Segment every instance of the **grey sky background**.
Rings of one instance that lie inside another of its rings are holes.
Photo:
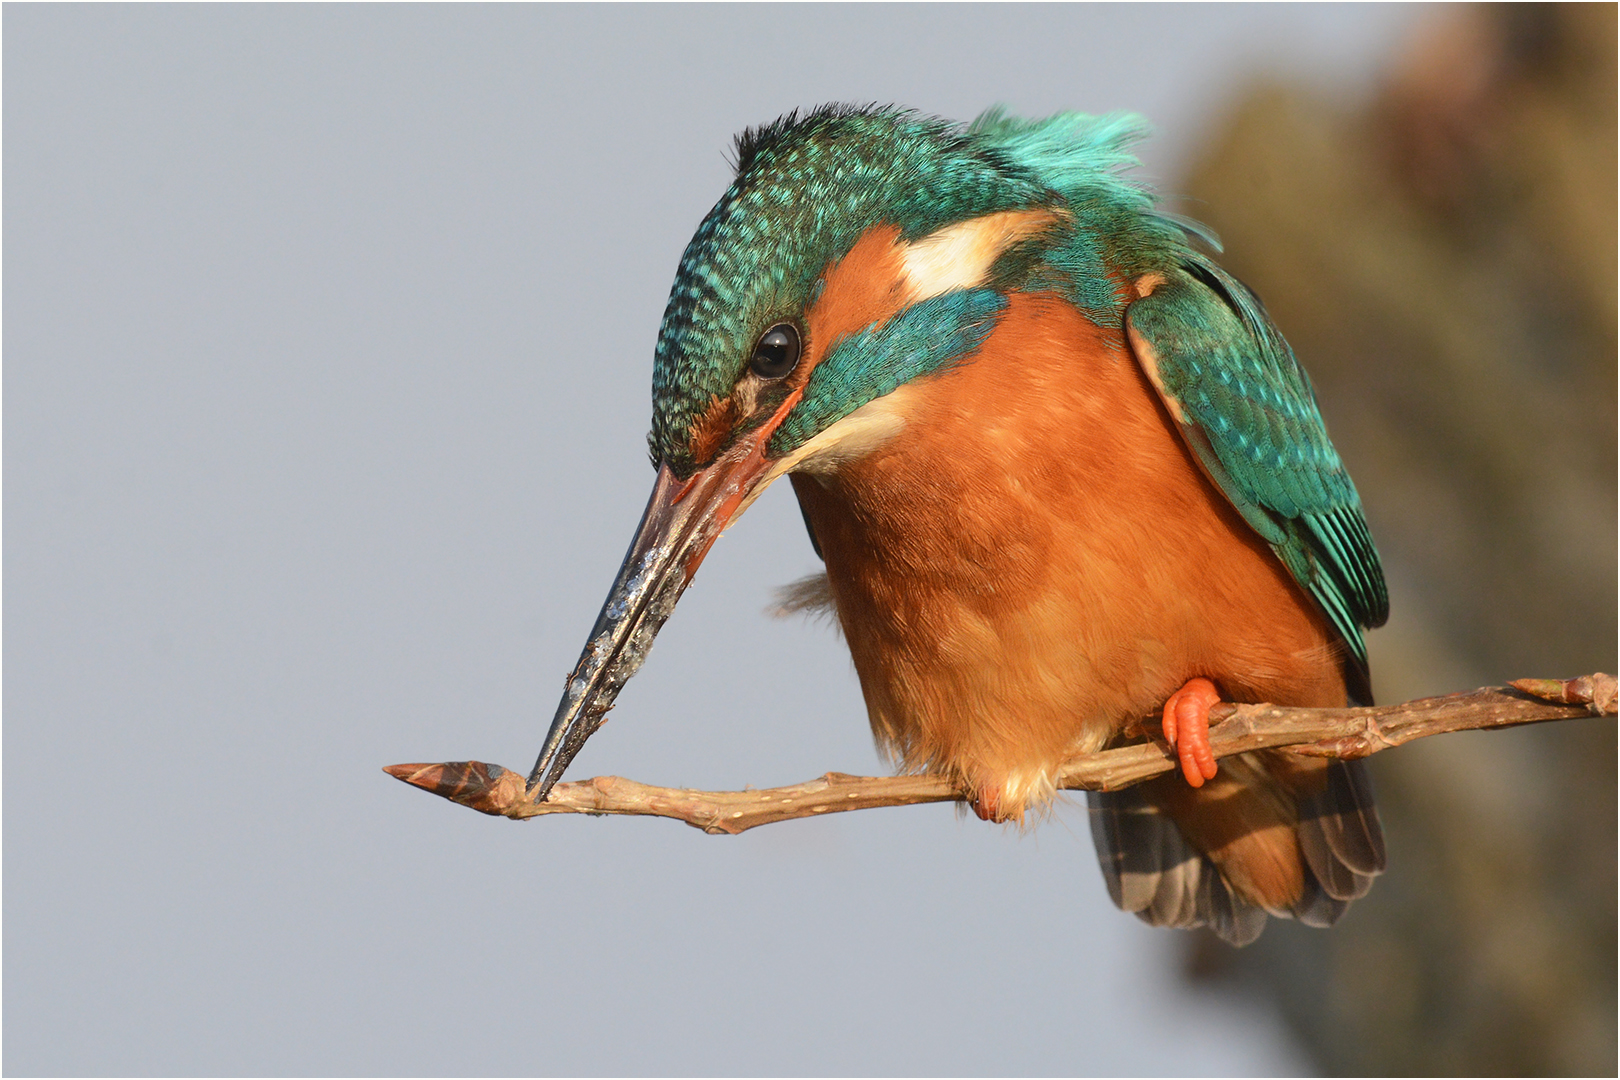
[[[845,815],[716,839],[667,821],[584,818],[497,822],[411,790],[378,771],[389,762],[476,758],[527,768],[654,477],[645,455],[651,349],[679,252],[728,179],[728,141],[742,127],[827,100],[899,102],[962,120],[999,101],[1021,114],[1136,109],[1162,132],[1141,151],[1151,176],[1174,176],[1241,81],[1264,74],[1307,76],[1335,94],[1362,93],[1423,11],[1399,6],[400,7],[8,6],[4,9],[5,991],[6,1073],[1266,1073],[1309,1067],[1262,1006],[1188,990],[1176,972],[1178,941],[1110,907],[1078,807],[1024,836],[934,807]],[[880,768],[846,649],[827,625],[765,618],[772,589],[817,567],[786,484],[721,540],[620,705],[569,772],[692,786],[760,786]]]

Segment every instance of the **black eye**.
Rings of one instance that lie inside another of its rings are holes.
[[[796,367],[800,354],[800,339],[797,329],[790,323],[782,323],[773,326],[762,335],[755,347],[750,366],[756,375],[764,379],[778,379],[787,375]]]

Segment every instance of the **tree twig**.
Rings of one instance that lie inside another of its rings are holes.
[[[832,772],[802,784],[767,789],[717,792],[655,787],[611,775],[556,785],[545,803],[534,803],[526,792],[523,775],[492,764],[468,761],[388,766],[385,771],[399,779],[485,813],[519,819],[558,813],[617,814],[668,817],[712,833],[736,834],[759,825],[850,810],[962,800],[964,794],[950,780],[936,776],[864,777]],[[1512,684],[1381,707],[1328,709],[1223,704],[1211,711],[1211,746],[1217,758],[1259,749],[1286,748],[1294,754],[1355,759],[1426,736],[1465,730],[1485,730],[1593,715],[1616,715],[1616,679],[1600,674],[1567,680],[1518,680]],[[1175,756],[1156,731],[1155,718],[1144,718],[1129,735],[1140,741],[1072,760],[1061,769],[1057,785],[1064,790],[1117,790],[1176,768]]]

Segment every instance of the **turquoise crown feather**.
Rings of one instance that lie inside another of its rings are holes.
[[[727,396],[743,372],[755,339],[775,322],[795,319],[813,302],[822,271],[849,251],[867,228],[895,224],[904,240],[914,240],[948,224],[997,211],[1046,207],[1071,211],[1073,225],[1052,235],[1046,255],[1010,286],[1057,289],[1097,322],[1118,326],[1122,303],[1108,272],[1136,273],[1185,248],[1182,227],[1152,212],[1152,193],[1122,175],[1137,162],[1127,148],[1148,133],[1146,122],[1130,114],[1094,117],[1069,112],[1038,121],[1017,121],[994,109],[966,127],[894,107],[834,105],[800,116],[794,112],[737,138],[735,179],[701,223],[681,259],[655,350],[650,455],[685,475],[698,466],[689,447],[693,425],[715,399]],[[810,427],[801,420],[786,426],[800,432]],[[785,452],[783,440],[773,440],[773,450]]]

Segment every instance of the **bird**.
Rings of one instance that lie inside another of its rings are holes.
[[[1385,843],[1364,764],[1261,750],[1214,761],[1208,715],[1218,701],[1326,707],[1373,701],[1363,632],[1388,618],[1388,591],[1357,491],[1327,433],[1308,377],[1257,296],[1218,264],[1219,240],[1199,223],[1161,209],[1131,150],[1150,130],[1137,115],[1064,113],[1027,121],[994,107],[966,125],[895,106],[827,105],[743,131],[734,144],[735,176],[682,253],[654,350],[649,454],[658,475],[637,532],[565,689],[528,787],[542,801],[635,672],[716,538],[774,481],[788,476],[825,576],[794,591],[795,604],[830,608],[850,649],[876,741],[899,770],[948,776],[983,820],[1024,824],[1051,806],[1062,763],[1120,740],[1145,715],[1160,724],[1178,770],[1116,792],[1088,792],[1088,819],[1111,900],[1152,925],[1208,929],[1236,946],[1255,940],[1273,915],[1320,927],[1334,923],[1386,867]]]

